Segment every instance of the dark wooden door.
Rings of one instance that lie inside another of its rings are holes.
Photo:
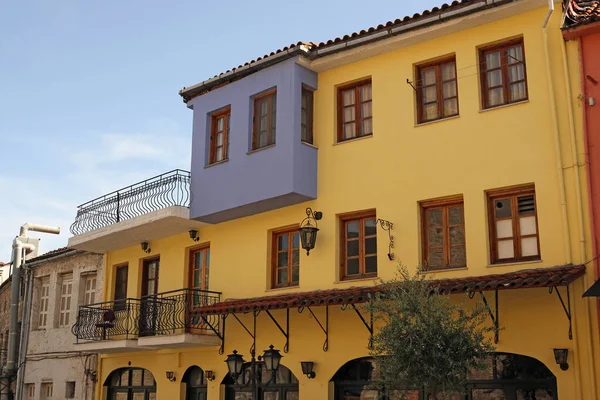
[[[160,261],[157,257],[153,259],[145,260],[143,264],[141,301],[140,320],[140,336],[151,336],[155,334],[157,327],[159,314],[158,310],[159,304],[159,299],[157,298],[159,277],[159,269]]]

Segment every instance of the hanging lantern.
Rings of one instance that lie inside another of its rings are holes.
[[[319,230],[317,227],[317,221],[322,218],[322,212],[313,212],[312,208],[307,208],[306,213],[307,217],[301,222],[299,230],[302,248],[306,250],[309,256],[310,250],[314,249],[316,243],[317,233]]]
[[[234,381],[240,376],[242,369],[244,363],[243,356],[237,353],[237,350],[233,350],[233,353],[228,355],[225,361],[227,364],[229,372]]]
[[[270,372],[275,372],[278,370],[281,358],[283,357],[278,350],[274,349],[274,345],[270,345],[268,350],[265,350],[262,359],[265,364],[266,370]]]

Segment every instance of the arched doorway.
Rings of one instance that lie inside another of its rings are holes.
[[[186,384],[186,400],[206,400],[207,396],[207,384],[205,379],[204,372],[199,366],[193,366],[188,368],[183,377],[182,382]]]
[[[122,368],[114,371],[109,375],[104,384],[107,388],[107,400],[156,400],[156,382],[151,372],[145,369],[139,368]]]
[[[464,397],[460,395],[460,400],[558,400],[556,378],[544,364],[533,358],[521,355],[508,353],[492,353],[486,361],[486,369],[472,371],[466,384]],[[385,389],[375,390],[368,386],[379,378],[379,371],[376,360],[370,356],[349,361],[340,368],[331,380],[334,384],[334,400],[382,399],[393,400],[402,398],[399,392]],[[426,400],[426,395],[423,390],[410,390],[403,392],[405,400]]]
[[[226,385],[226,400],[254,400],[252,396],[253,390],[256,390],[257,396],[257,400],[299,400],[299,389],[298,380],[290,370],[284,366],[280,364],[276,374],[272,377],[262,362],[257,362],[256,367],[258,379],[255,389],[252,384],[252,364],[248,363],[244,364],[242,372],[235,383],[228,373],[221,383]]]

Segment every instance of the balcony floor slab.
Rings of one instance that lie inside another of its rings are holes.
[[[207,334],[197,334],[183,333],[185,334],[165,335],[142,337],[138,339],[138,346],[146,348],[176,348],[214,346],[219,346],[221,343],[220,339],[215,335]]]
[[[111,225],[69,238],[68,247],[80,250],[101,253],[136,245],[145,241],[149,242],[188,231],[192,229],[196,230],[208,224],[189,219],[189,208],[180,206],[171,206],[140,216],[119,222]]]
[[[82,343],[77,343],[75,347],[77,351],[88,352],[94,352],[106,354],[114,353],[131,352],[148,350],[148,347],[141,348],[138,343],[138,339],[123,339],[121,340],[114,340],[94,341]]]

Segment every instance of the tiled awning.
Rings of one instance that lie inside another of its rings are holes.
[[[194,311],[201,315],[213,315],[250,312],[255,311],[331,305],[356,304],[368,301],[370,295],[380,290],[380,286],[372,286],[368,287],[355,287],[344,289],[336,289],[305,292],[241,299],[231,299],[208,306],[200,307]],[[432,285],[437,285],[442,293],[453,294],[497,290],[502,290],[564,286],[569,284],[584,274],[586,269],[585,265],[567,265],[549,268],[529,269],[509,273],[460,278],[432,280]]]

